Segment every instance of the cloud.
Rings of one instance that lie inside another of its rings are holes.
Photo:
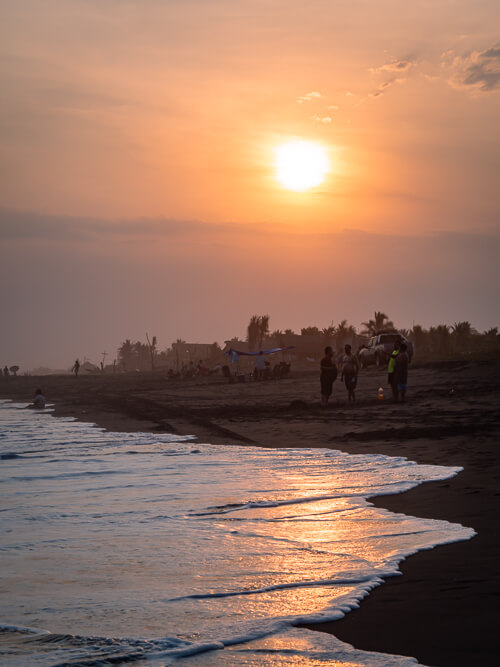
[[[321,98],[322,94],[317,91],[312,91],[302,96],[300,96],[296,98],[297,103],[301,104],[302,103],[310,101],[313,99]]]
[[[31,212],[15,211],[0,209],[0,240],[4,242],[21,241],[52,242],[90,242],[110,240],[114,241],[125,240],[132,238],[146,240],[153,238],[169,237],[188,234],[199,234],[209,231],[213,232],[222,229],[222,225],[205,223],[194,220],[156,219],[117,219],[113,220],[66,216],[52,216]]]
[[[401,84],[406,81],[406,77],[396,77],[396,78],[383,82],[382,82],[374,92],[368,94],[369,97],[378,97],[384,94],[385,89],[386,90],[395,84]]]
[[[384,72],[389,72],[398,73],[407,72],[414,64],[413,59],[401,59],[387,63],[381,66],[374,68],[370,68],[370,72],[377,74]]]
[[[448,51],[443,54],[441,64],[442,69],[448,74],[448,81],[450,85],[458,89],[469,90],[476,92],[489,92],[500,90],[500,43],[483,51],[474,51],[464,56],[456,55],[454,51]]]
[[[391,78],[380,83],[376,90],[368,94],[368,97],[377,98],[385,93],[383,92],[395,84],[401,84],[405,82],[407,78],[406,74],[415,64],[415,58],[404,58],[406,59],[395,60],[374,68],[370,68],[370,73],[378,75],[388,73],[395,75]]]
[[[332,122],[332,118],[329,116],[322,117],[317,115],[313,115],[311,118],[314,122],[318,122],[324,124],[329,124]]]
[[[49,87],[40,89],[39,93],[42,100],[48,102],[50,106],[62,109],[85,110],[93,110],[103,108],[112,108],[125,105],[126,101],[108,93],[99,92],[76,87],[68,85],[60,85],[56,87]]]
[[[85,245],[106,243],[117,244],[121,242],[145,242],[182,239],[190,241],[197,239],[204,244],[207,240],[215,241],[223,237],[239,243],[243,237],[251,239],[257,234],[271,234],[282,233],[284,226],[267,223],[227,223],[205,221],[193,219],[153,218],[124,218],[108,219],[96,217],[81,217],[61,215],[47,215],[42,213],[27,211],[19,211],[0,208],[0,247],[5,248],[9,242],[44,243],[52,244],[56,243],[79,244]]]

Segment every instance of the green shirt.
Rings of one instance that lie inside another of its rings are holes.
[[[394,371],[396,358],[399,353],[399,350],[393,350],[393,351],[390,356],[390,358],[388,364],[388,373],[393,373]]]

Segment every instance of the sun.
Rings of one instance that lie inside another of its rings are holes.
[[[319,144],[310,141],[300,140],[295,140],[279,145],[275,150],[275,163],[277,180],[288,189],[296,191],[305,191],[322,184],[330,168],[330,163],[327,150]]]

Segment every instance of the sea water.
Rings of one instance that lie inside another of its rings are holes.
[[[398,564],[408,555],[440,544],[470,538],[474,531],[456,524],[396,514],[371,506],[370,496],[403,492],[427,480],[443,480],[456,474],[460,468],[419,465],[405,459],[374,455],[351,455],[326,449],[272,449],[202,445],[191,438],[147,433],[113,433],[70,419],[56,419],[47,411],[25,410],[25,406],[0,400],[0,664],[45,666],[125,664],[152,665],[295,665],[381,666],[417,664],[415,659],[358,651],[332,636],[296,627],[300,623],[340,619],[386,578],[398,574]]]

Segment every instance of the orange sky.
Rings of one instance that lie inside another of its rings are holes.
[[[444,0],[403,3],[392,0],[366,1],[196,0],[27,0],[23,3],[0,1],[0,134],[0,231],[8,260],[23,262],[34,281],[52,267],[63,243],[66,257],[81,258],[100,258],[113,269],[102,274],[103,291],[115,302],[124,287],[143,318],[149,313],[125,268],[148,252],[152,265],[158,262],[154,284],[174,282],[195,256],[208,312],[218,311],[213,291],[229,280],[228,300],[247,289],[247,271],[237,268],[286,250],[289,262],[279,262],[279,276],[266,268],[266,280],[254,276],[255,288],[238,311],[238,322],[210,324],[206,333],[196,326],[200,305],[187,289],[182,309],[169,302],[174,322],[154,321],[165,347],[178,335],[195,341],[243,334],[249,316],[264,309],[273,316],[288,299],[275,287],[282,282],[297,293],[311,285],[303,325],[347,318],[357,324],[381,307],[405,327],[443,313],[435,286],[418,307],[406,306],[402,287],[398,313],[390,306],[395,300],[365,295],[366,278],[381,270],[377,258],[367,250],[358,260],[348,286],[343,285],[345,253],[357,251],[345,241],[345,229],[406,240],[397,255],[413,258],[412,237],[425,238],[433,254],[432,235],[441,232],[497,238],[499,214],[498,179],[500,61],[499,4],[491,0]],[[273,165],[275,147],[292,138],[315,140],[329,151],[333,168],[324,183],[306,193],[289,192],[276,181]],[[445,264],[453,277],[443,318],[472,319],[461,299],[462,255],[450,243]],[[116,346],[126,337],[143,336],[144,324],[124,314],[120,327],[105,326],[101,345]],[[316,286],[308,277],[330,257],[316,235],[344,235],[333,255],[331,275],[321,270]],[[479,327],[498,324],[498,307],[492,292],[476,315]],[[329,279],[334,292],[351,290],[342,313],[327,305]],[[36,308],[6,273],[7,299]],[[8,333],[8,356],[24,357],[24,347],[11,344],[25,321],[21,318]],[[482,273],[474,278],[478,290],[488,294],[490,274],[479,258],[473,258]],[[75,278],[74,293],[84,300],[91,295],[85,270]],[[85,343],[87,331],[81,323],[75,329],[75,354]],[[51,364],[59,361],[49,342],[56,334],[48,329],[46,345]],[[72,238],[54,235],[56,227],[81,230]],[[101,240],[89,256],[88,235],[99,235]],[[57,321],[63,322],[64,299],[59,310],[47,304]],[[136,245],[141,221],[148,249]],[[61,281],[73,280],[70,268],[61,267]],[[258,298],[271,282],[273,299]],[[405,279],[386,273],[387,286]],[[284,311],[275,326],[291,326]],[[168,220],[179,224],[173,241]],[[18,239],[12,239],[12,222],[19,226]],[[130,246],[129,229],[132,224],[135,239]]]

